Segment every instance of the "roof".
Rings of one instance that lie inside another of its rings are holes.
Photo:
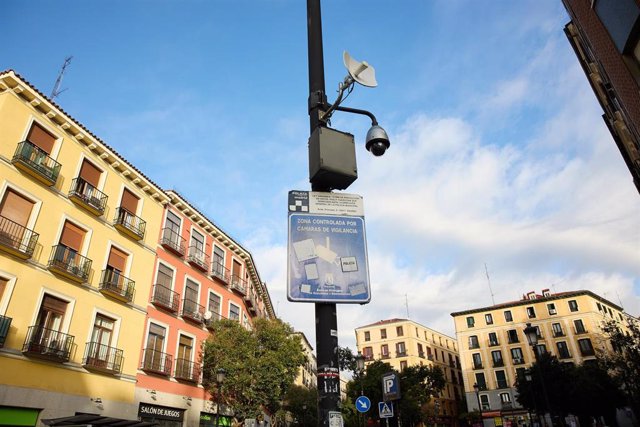
[[[451,336],[419,323],[415,321],[410,319],[398,318],[389,319],[381,320],[377,322],[355,328],[355,330],[358,330],[371,327],[378,326],[382,326],[397,323],[410,322],[421,327],[438,334],[444,337],[447,337],[455,341],[457,340]]]
[[[578,290],[576,291],[561,292],[544,296],[537,294],[535,299],[530,299],[525,296],[521,300],[508,302],[494,305],[466,310],[458,312],[451,313],[452,317],[463,315],[471,314],[499,309],[533,304],[541,302],[551,301],[574,297],[585,295],[587,295],[603,303],[605,303],[615,308],[620,311],[623,311],[623,308],[603,298],[588,290]]]
[[[41,92],[33,85],[23,77],[12,69],[8,69],[0,72],[0,92],[7,90],[12,90],[22,98],[28,101],[36,109],[55,123],[59,125],[70,135],[82,144],[87,145],[90,150],[94,151],[99,148],[103,149],[101,153],[97,153],[104,161],[109,163],[116,169],[124,164],[134,171],[138,177],[133,177],[129,171],[125,175],[136,184],[140,182],[140,177],[153,186],[156,194],[167,202],[168,196],[161,187],[156,184],[141,171],[128,161],[116,151],[58,105]],[[75,130],[73,126],[66,122],[72,122],[78,128],[83,132],[78,131],[74,134]],[[113,162],[108,160],[109,154],[117,159]],[[62,117],[62,123],[58,123],[57,117]],[[25,85],[29,88],[32,93],[25,91]],[[90,140],[85,139],[85,134],[90,136]],[[125,174],[126,168],[120,173]],[[97,146],[94,141],[98,143],[101,147]]]
[[[52,419],[46,419],[42,420],[42,423],[49,426],[72,426],[77,427],[84,426],[88,427],[92,426],[105,427],[145,427],[158,426],[158,422],[150,422],[134,420],[129,420],[103,416],[92,414],[81,414],[72,416]]]

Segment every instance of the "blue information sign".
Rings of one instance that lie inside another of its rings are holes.
[[[360,396],[356,399],[355,403],[356,409],[361,413],[365,413],[369,410],[371,405],[370,400],[368,397],[364,396]]]
[[[370,292],[364,218],[361,197],[357,195],[295,191],[289,193],[288,285],[288,300],[302,302],[367,303],[371,300]]]

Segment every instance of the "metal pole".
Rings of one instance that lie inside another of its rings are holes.
[[[316,329],[316,339],[318,374],[318,418],[320,426],[329,426],[329,412],[339,412],[340,395],[339,384],[337,324],[337,308],[335,303],[315,303]],[[310,122],[310,133],[320,126],[325,126],[319,118],[327,107],[325,90],[321,15],[320,0],[307,0],[308,59],[309,73],[309,90],[308,107]],[[324,188],[312,182],[312,191],[330,191],[330,188]]]

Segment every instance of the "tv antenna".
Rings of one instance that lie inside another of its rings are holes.
[[[488,285],[490,292],[490,293],[492,300],[492,304],[495,305],[494,293],[493,293],[491,285],[490,278],[487,267],[487,265],[488,264],[484,263],[486,278],[487,276]]]
[[[59,73],[50,96],[50,98],[52,101],[57,97],[63,92],[67,90],[67,88],[63,89],[60,89],[60,84],[61,86],[62,79],[67,67],[70,63],[73,57],[74,56],[67,56],[65,60]]]

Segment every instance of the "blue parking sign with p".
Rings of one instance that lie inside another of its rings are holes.
[[[398,376],[395,372],[391,372],[382,376],[383,399],[386,401],[396,400],[401,398],[400,385]]]

